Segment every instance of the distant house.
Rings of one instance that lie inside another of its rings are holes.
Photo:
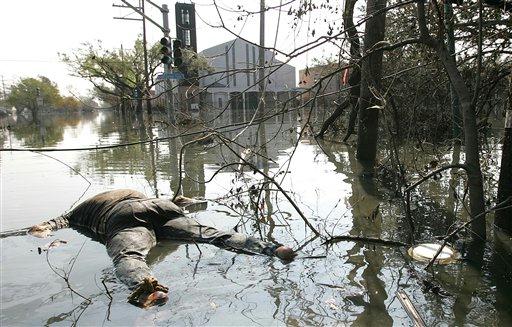
[[[341,90],[345,88],[346,80],[348,72],[345,70],[338,71],[340,66],[336,63],[320,65],[303,69],[299,71],[299,88],[307,90],[302,97],[303,101],[306,101],[317,95],[317,104],[324,106],[331,105],[333,101],[337,99]],[[318,83],[321,79],[321,87],[318,91]]]
[[[204,50],[200,53],[207,58],[214,69],[213,73],[200,72],[200,77],[199,81],[203,96],[203,103],[219,108],[223,108],[229,104],[232,108],[257,108],[259,96],[258,84],[259,80],[258,67],[259,47],[244,40],[238,38]],[[265,75],[270,74],[267,79],[266,85],[267,99],[281,100],[288,99],[296,84],[295,68],[276,59],[274,52],[265,49]]]

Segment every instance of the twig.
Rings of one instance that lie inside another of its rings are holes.
[[[66,284],[70,291],[83,299],[89,303],[93,302],[92,301],[91,299],[84,296],[78,292],[74,289],[73,288],[70,283],[69,278],[77,258],[81,252],[85,244],[85,240],[84,242],[77,253],[73,259],[73,262],[67,272],[63,270],[62,274],[58,272],[54,266],[50,263],[49,256],[50,251],[48,250],[46,253],[46,260],[51,270],[58,276],[64,280]]]
[[[52,156],[46,154],[39,151],[30,151],[46,157],[47,157],[56,161],[64,165],[77,174],[85,180],[88,184],[84,191],[82,193],[77,199],[76,201],[72,203],[68,210],[68,211],[72,209],[75,205],[77,203],[78,203],[87,192],[91,186],[92,184],[86,177],[77,170],[72,167],[66,163]]]
[[[111,307],[113,302],[113,298],[105,282],[106,277],[104,277],[101,281],[102,285],[103,285],[106,292],[106,294],[109,298],[109,303],[107,309],[106,317],[105,317],[107,321],[110,321]],[[103,325],[105,321],[104,319],[103,323]]]
[[[253,170],[261,175],[266,179],[276,186],[294,208],[299,215],[303,220],[308,227],[312,230],[315,235],[322,237],[320,233],[308,220],[297,205],[291,198],[287,193],[281,186],[280,184],[276,182],[274,178],[271,177],[262,171],[254,165],[243,158],[238,154],[238,152],[231,148],[227,143],[227,140],[222,135],[216,134],[216,135],[221,141],[230,151],[247,165]]]
[[[416,182],[407,188],[406,188],[405,192],[409,192],[427,180],[431,177],[438,174],[443,171],[449,169],[458,168],[463,169],[467,172],[467,165],[463,164],[451,164],[439,168],[433,171],[426,175]]]
[[[104,277],[101,281],[103,286],[104,286],[107,296],[110,298],[111,301],[113,298],[109,290],[106,285],[105,280],[105,279]]]
[[[46,154],[36,150],[30,150],[30,151],[38,154],[49,158],[54,160],[64,165],[83,178],[89,185],[90,187],[91,183],[84,175],[83,175],[78,171],[66,163],[62,161],[61,160]]]

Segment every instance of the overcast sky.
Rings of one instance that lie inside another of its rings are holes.
[[[105,48],[131,47],[137,36],[142,33],[142,23],[137,21],[116,20],[112,17],[124,16],[136,18],[137,14],[128,9],[112,7],[112,3],[122,4],[120,1],[92,0],[25,0],[21,1],[3,1],[0,13],[0,73],[7,87],[22,77],[32,77],[43,75],[56,82],[64,95],[70,89],[83,94],[91,87],[86,81],[71,77],[67,67],[59,61],[58,52],[69,52],[79,47],[82,42],[101,40]],[[235,38],[232,34],[221,28],[215,28],[207,25],[218,26],[220,21],[211,0],[193,1],[196,5],[198,51]],[[238,14],[234,12],[240,4],[244,10],[259,11],[259,0],[232,1],[224,0],[218,2],[224,21],[229,28],[255,43],[259,43],[259,16],[255,15],[245,20],[237,21]],[[313,18],[308,17],[296,27],[292,26],[292,16],[287,15],[288,6],[281,13],[280,26],[277,38],[277,48],[288,52],[314,38],[307,31],[308,27],[326,30],[326,25],[322,17],[320,23]],[[320,57],[335,53],[335,47],[324,46],[290,62],[297,70],[301,69],[315,57]],[[273,46],[276,36],[276,30],[279,14],[278,9],[271,9],[266,16],[266,46]],[[164,35],[158,28],[148,23],[147,28],[148,42],[156,42]],[[170,9],[170,17],[171,36],[175,36],[174,19],[174,1],[153,0],[157,4],[167,3]],[[162,19],[161,12],[146,2],[146,13],[159,23]],[[278,6],[281,0],[266,0],[267,6]],[[139,0],[130,0],[133,5],[137,4]],[[299,1],[295,1],[292,6],[296,7]],[[318,30],[316,37],[323,32]]]

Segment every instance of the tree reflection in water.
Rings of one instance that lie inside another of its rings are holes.
[[[242,187],[242,195],[235,200],[243,202],[243,210],[232,210],[227,203],[210,202],[190,213],[196,218],[221,228],[237,227],[242,231],[268,240],[291,244],[300,249],[302,257],[287,265],[270,258],[241,256],[202,245],[200,253],[195,245],[160,244],[150,253],[148,260],[161,279],[171,285],[171,298],[168,306],[145,312],[131,307],[124,302],[126,290],[114,280],[107,282],[113,289],[112,324],[127,322],[142,323],[150,319],[162,324],[263,324],[315,325],[330,324],[378,325],[408,324],[408,318],[394,295],[399,288],[404,288],[429,324],[510,324],[510,267],[502,261],[511,262],[497,243],[495,251],[486,248],[484,253],[467,248],[471,261],[436,268],[434,277],[425,272],[421,264],[410,262],[401,249],[363,243],[341,242],[325,247],[319,238],[314,239],[288,203],[267,183],[247,169],[243,175],[230,168],[220,173],[212,183],[205,183],[220,166],[239,161],[237,157],[215,143],[190,145],[183,154],[182,193],[187,196],[215,199],[227,195],[231,188]],[[247,147],[260,154],[252,156],[251,163],[271,176],[280,170],[287,171],[283,185],[314,225],[332,234],[379,237],[405,241],[410,233],[400,202],[381,184],[359,177],[360,170],[351,147],[327,142],[321,144],[323,151],[307,136],[299,141],[297,131],[301,126],[295,113],[285,113],[259,126],[251,126],[237,139],[243,146],[232,145],[240,153]],[[178,154],[182,145],[198,137],[189,135],[125,147],[58,154],[63,160],[89,178],[93,185],[88,195],[107,189],[127,187],[138,189],[152,196],[170,196],[178,189]],[[127,143],[197,131],[184,125],[174,129],[158,123],[159,116],[147,117],[102,113],[98,115],[45,117],[38,123],[20,120],[10,131],[13,144],[27,147],[56,146],[64,142],[78,146]],[[58,297],[53,304],[45,303],[30,317],[26,316],[21,298],[32,298],[28,288],[12,278],[21,266],[27,275],[37,263],[21,262],[16,257],[25,257],[32,245],[31,240],[22,236],[3,243],[6,249],[2,257],[2,268],[7,279],[1,283],[7,295],[17,290],[17,297],[6,302],[12,318],[26,319],[27,324],[57,323],[69,320],[75,306],[65,297]],[[434,185],[427,185],[416,192],[414,218],[417,229],[414,238],[421,240],[440,234],[460,216],[461,205],[451,192],[443,205],[431,199],[459,186],[454,174]],[[104,270],[101,276],[109,274],[110,262],[103,247],[87,244],[94,249],[81,255],[86,264],[77,264],[74,271],[75,281],[90,280],[97,271]],[[82,324],[96,324],[98,315],[104,315],[109,300],[100,295],[79,319]],[[251,120],[255,110],[232,111],[212,122],[215,127]],[[76,254],[76,245],[87,238],[69,231],[61,231],[55,236],[75,240],[61,250],[63,254]],[[62,194],[72,179],[66,175],[52,174],[46,183],[50,189],[58,179]],[[452,296],[443,297],[423,288],[424,279],[433,280]],[[40,276],[30,275],[34,283],[58,283],[51,274],[45,274],[43,265]],[[82,292],[89,294],[99,293],[94,284],[81,283]],[[24,183],[3,186],[22,197]],[[42,206],[33,218],[35,223],[48,214]],[[296,155],[288,168],[287,159],[297,143]],[[239,131],[224,132],[225,138],[234,139]],[[251,198],[246,192],[253,184],[258,190]],[[458,161],[458,149],[446,155]],[[10,317],[1,321],[12,325]],[[3,145],[10,141],[3,135]]]

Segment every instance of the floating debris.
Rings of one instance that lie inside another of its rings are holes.
[[[431,261],[440,249],[442,245],[434,243],[425,243],[423,244],[416,245],[408,249],[408,253],[413,259],[424,262],[428,262]],[[448,246],[446,244],[436,258],[435,263],[440,264],[448,264],[453,263],[457,261],[459,257],[459,253],[455,250]]]

